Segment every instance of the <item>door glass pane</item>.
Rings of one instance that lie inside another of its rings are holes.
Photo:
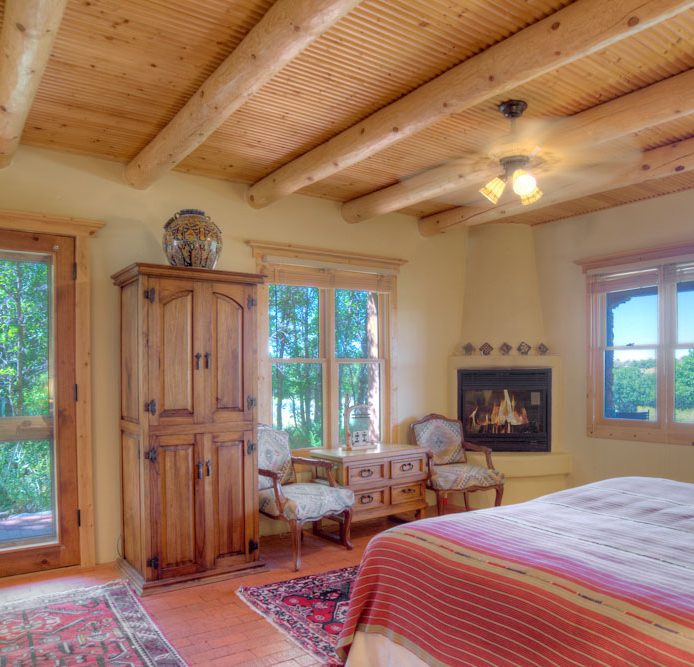
[[[55,542],[57,538],[53,425],[52,366],[52,268],[48,259],[34,255],[22,255],[0,251],[0,549],[16,548],[37,543]]]
[[[674,415],[675,421],[680,422],[694,423],[694,349],[681,349],[675,351],[675,408]]]
[[[345,443],[345,427],[344,418],[346,406],[361,405],[369,405],[374,419],[373,429],[377,440],[381,439],[381,419],[380,412],[381,398],[380,365],[376,363],[339,363],[339,395],[338,399],[339,437],[340,443]]]
[[[272,363],[273,428],[288,431],[290,438],[291,448],[312,447],[319,447],[323,445],[323,408],[322,365],[318,363]]]
[[[656,421],[656,350],[607,350],[605,354],[605,382],[604,386],[605,408],[605,417],[609,418],[648,421]]]
[[[335,289],[335,353],[337,358],[379,358],[378,321],[378,294],[374,292]]]
[[[658,305],[657,286],[611,292],[607,294],[606,304],[607,308],[606,317],[606,346],[655,345],[658,340]]]
[[[686,281],[677,284],[677,333],[678,343],[694,343],[694,281]]]
[[[319,358],[319,290],[315,288],[283,285],[269,285],[269,356],[276,358]]]

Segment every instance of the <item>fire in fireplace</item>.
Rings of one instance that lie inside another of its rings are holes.
[[[461,369],[458,373],[458,415],[463,425],[465,441],[491,446],[494,451],[550,451],[550,425],[551,369]]]

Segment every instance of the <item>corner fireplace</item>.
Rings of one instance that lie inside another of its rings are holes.
[[[550,436],[551,394],[551,368],[511,368],[507,369],[458,369],[458,418],[462,421],[465,441],[484,445],[498,452],[549,452],[551,448]]]

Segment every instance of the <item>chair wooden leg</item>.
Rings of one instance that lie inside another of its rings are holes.
[[[342,520],[339,525],[341,543],[349,550],[353,549],[353,545],[351,541],[351,537],[350,533],[351,529],[352,511],[353,510],[349,509],[342,512]]]
[[[291,520],[289,523],[291,532],[292,546],[294,562],[294,568],[298,573],[301,563],[301,553],[302,531],[302,526],[300,522],[296,520]]]
[[[422,509],[417,509],[419,510],[415,510],[414,515],[414,519],[416,520],[420,520],[422,517]]]
[[[469,497],[469,493],[464,492],[463,495],[464,501],[465,511],[470,511]]]
[[[447,493],[442,491],[436,490],[437,510],[437,514],[440,516],[445,513],[445,505],[447,497]]]
[[[500,506],[501,504],[504,489],[503,485],[501,486],[496,487],[496,491],[495,506]]]

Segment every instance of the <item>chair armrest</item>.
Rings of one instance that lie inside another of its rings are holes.
[[[465,450],[480,452],[485,454],[486,464],[489,469],[494,469],[492,461],[492,450],[488,447],[483,446],[463,441],[461,444]]]
[[[281,477],[279,473],[268,469],[258,468],[258,474],[272,479],[273,483],[273,487],[278,507],[280,511],[280,514],[283,514],[286,501],[286,497],[284,496],[280,482]]]
[[[327,478],[331,487],[336,487],[337,483],[334,477],[333,468],[334,464],[332,462],[324,460],[302,457],[296,457],[292,456],[291,459],[293,464],[307,465],[312,466],[315,468],[322,468],[326,470]],[[316,476],[314,473],[314,480]]]
[[[310,465],[332,469],[333,463],[329,461],[318,459],[309,458],[303,457],[298,457],[292,456],[291,458],[293,463],[296,463],[304,465]]]

